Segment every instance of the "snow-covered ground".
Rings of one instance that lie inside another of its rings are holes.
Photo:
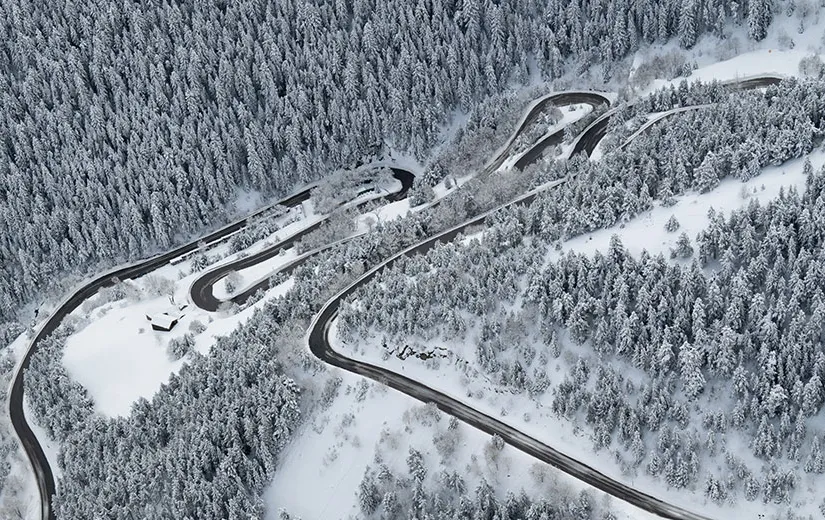
[[[665,207],[658,204],[651,210],[633,219],[622,227],[618,226],[582,235],[563,243],[562,250],[549,252],[550,258],[557,258],[571,250],[590,255],[597,251],[607,251],[611,237],[617,234],[630,254],[638,255],[644,248],[653,254],[661,253],[668,257],[680,233],[686,232],[693,241],[699,232],[709,224],[708,210],[712,208],[723,211],[727,214],[736,209],[747,206],[753,199],[762,203],[777,198],[780,190],[795,187],[800,193],[804,191],[805,177],[802,172],[805,159],[797,159],[778,166],[770,166],[764,169],[760,175],[744,183],[734,178],[723,179],[717,188],[706,194],[691,192],[675,198],[677,202],[673,207]],[[816,150],[808,156],[815,170],[825,163],[825,150]],[[672,215],[680,222],[680,228],[674,233],[666,232],[664,225]]]
[[[751,77],[767,74],[776,74],[781,76],[796,77],[800,76],[799,63],[802,59],[812,55],[812,51],[803,49],[783,50],[768,48],[763,48],[751,51],[727,60],[700,67],[687,77],[688,81],[699,80],[706,82],[716,79],[722,81],[747,79]],[[658,80],[654,82],[654,89],[677,82],[681,80],[668,81]],[[825,57],[820,51],[813,52],[821,57]]]
[[[140,397],[150,399],[163,383],[186,362],[186,357],[179,360],[171,360],[166,350],[170,340],[191,332],[190,327],[194,321],[200,321],[207,329],[195,335],[195,351],[206,355],[217,337],[228,334],[247,319],[255,309],[268,300],[286,292],[291,286],[291,279],[268,291],[263,299],[238,314],[224,313],[208,313],[190,305],[182,311],[184,315],[176,327],[168,332],[154,331],[145,315],[167,310],[170,306],[168,295],[156,296],[146,289],[153,277],[143,277],[132,282],[138,291],[135,296],[108,303],[92,309],[83,305],[71,314],[79,320],[81,328],[67,339],[63,362],[70,375],[88,390],[95,404],[95,410],[105,416],[127,416],[133,403]],[[153,273],[154,277],[166,278],[176,302],[187,302],[190,283],[202,273],[189,273],[189,261],[177,266],[166,266]]]
[[[237,282],[234,290],[230,293],[226,288],[226,285],[223,279],[213,286],[213,295],[220,300],[224,301],[230,299],[233,295],[242,293],[251,286],[269,276],[280,267],[293,260],[298,256],[294,247],[281,252],[279,255],[244,269],[237,271]]]
[[[343,380],[338,395],[327,409],[319,410],[295,437],[285,451],[275,478],[264,494],[268,519],[276,520],[281,509],[305,519],[316,518],[361,518],[357,497],[358,488],[367,466],[375,467],[375,454],[379,453],[382,459],[396,475],[404,473],[410,447],[420,451],[425,459],[431,486],[433,477],[443,465],[432,439],[447,428],[448,417],[440,412],[435,412],[437,419],[428,421],[429,413],[421,403],[393,390],[342,371],[334,370]],[[461,423],[459,427],[460,442],[445,468],[460,472],[471,492],[484,478],[493,486],[499,497],[524,489],[532,498],[541,499],[560,492],[574,497],[583,489],[589,489],[598,508],[609,507],[619,519],[645,519],[654,517],[605,495],[558,471],[508,446],[502,451],[498,460],[492,461],[485,457],[485,446],[490,443],[490,436]]]
[[[238,189],[234,206],[238,214],[243,215],[249,214],[262,205],[262,193],[257,190],[242,190]]]
[[[664,45],[643,46],[634,56],[632,71],[642,62],[649,59],[651,55],[673,50],[683,51],[691,62],[695,61],[698,66],[687,79],[707,81],[715,80],[724,81],[742,79],[765,74],[776,74],[784,76],[800,76],[799,63],[803,58],[815,55],[825,58],[825,18],[824,13],[809,15],[804,24],[804,32],[799,33],[799,18],[796,13],[790,17],[778,12],[774,17],[765,39],[758,42],[748,39],[746,35],[747,26],[728,27],[726,40],[709,35],[702,35],[692,49],[685,51],[679,49],[677,38]],[[672,80],[656,79],[638,95],[640,95],[670,84],[678,84],[683,78]]]
[[[172,371],[178,371],[184,360],[171,361],[165,349],[170,339],[185,334],[192,320],[187,314],[171,332],[154,331],[145,316],[160,311],[168,306],[168,299],[164,297],[147,298],[137,302],[123,301],[114,302],[96,310],[91,316],[86,316],[91,322],[67,339],[63,362],[70,375],[89,391],[99,413],[108,416],[128,415],[132,403],[139,397],[151,397]],[[83,316],[79,308],[73,315]]]

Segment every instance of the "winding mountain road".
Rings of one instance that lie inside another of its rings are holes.
[[[671,505],[618,482],[499,421],[422,384],[379,367],[350,359],[334,351],[328,343],[329,326],[336,315],[341,300],[371,280],[376,273],[390,266],[402,256],[426,252],[437,243],[451,241],[466,228],[483,222],[490,214],[508,205],[529,203],[540,190],[533,190],[507,204],[424,241],[388,259],[365,274],[325,304],[313,322],[308,335],[309,348],[320,360],[386,384],[424,402],[434,402],[443,410],[488,433],[497,433],[513,446],[570,474],[606,492],[665,518],[699,520],[707,518]],[[53,520],[55,516],[50,500],[56,491],[54,476],[47,459],[23,412],[23,375],[40,342],[55,330],[64,318],[101,288],[112,285],[114,279],[124,280],[140,277],[180,256],[196,250],[200,243],[218,240],[245,227],[250,220],[264,213],[270,206],[246,218],[223,227],[199,239],[147,260],[112,270],[93,279],[68,296],[38,329],[16,370],[8,401],[9,411],[12,423],[35,473],[40,495],[42,520]],[[310,231],[312,227],[260,253],[228,264],[208,273],[191,293],[194,304],[210,311],[215,311],[220,303],[212,293],[212,286],[230,270],[242,269],[272,257]],[[483,174],[489,174],[499,167],[511,151],[516,138],[550,104],[609,104],[609,100],[601,94],[590,92],[567,92],[547,97],[532,107],[509,141],[484,170]],[[610,118],[615,111],[609,111],[586,128],[575,141],[573,154],[583,151],[589,155],[604,135]],[[543,139],[519,159],[522,168],[542,155],[543,150],[562,135],[559,131]],[[734,88],[756,88],[778,82],[780,78],[760,77],[741,81]],[[310,195],[311,186],[275,204],[293,207],[308,199]],[[329,245],[301,256],[281,268],[282,273],[294,269],[313,254],[333,246]],[[236,296],[233,300],[244,300],[259,289],[268,287],[268,279]],[[397,194],[391,195],[390,201],[405,196],[412,182],[411,176],[401,180],[405,187]],[[546,189],[565,181],[561,180],[541,189]]]
[[[530,124],[534,122],[544,110],[551,106],[561,106],[573,104],[589,104],[594,107],[601,104],[610,105],[610,100],[605,94],[594,91],[567,91],[547,95],[540,98],[530,107],[515,130],[493,158],[487,163],[480,176],[484,177],[495,172],[512,153],[516,140]],[[532,158],[524,160],[522,168],[538,158],[547,146],[554,143],[544,141],[551,137],[547,137],[526,151],[525,154],[532,153]],[[532,150],[537,147],[536,151]]]
[[[664,518],[679,520],[710,520],[709,518],[663,501],[620,482],[493,417],[485,414],[435,389],[385,368],[347,357],[333,349],[330,342],[330,326],[337,316],[341,301],[369,282],[380,272],[390,267],[402,257],[426,253],[438,243],[445,243],[453,240],[468,227],[483,223],[488,216],[505,207],[531,202],[539,192],[565,182],[560,180],[543,188],[531,192],[462,224],[419,243],[389,258],[363,275],[328,301],[315,317],[310,326],[307,341],[310,351],[319,359],[331,365],[374,380],[426,403],[434,403],[443,411],[489,434],[498,434],[509,444],[523,452],[551,465],[592,486],[644,510]]]
[[[225,302],[215,297],[213,288],[217,283],[231,272],[247,268],[274,257],[293,246],[298,240],[324,223],[322,219],[294,235],[255,254],[220,266],[208,271],[194,281],[190,289],[190,298],[195,305],[204,310],[214,313]],[[543,111],[552,106],[565,106],[575,104],[589,104],[594,107],[604,104],[610,106],[610,98],[602,93],[591,91],[568,91],[546,95],[531,106],[505,145],[487,165],[481,175],[489,175],[501,166],[511,152],[517,139],[529,125],[535,121]],[[546,148],[561,141],[564,129],[558,131],[536,143],[515,164],[520,169],[530,164],[540,157]],[[404,198],[413,181],[414,175],[410,172],[396,167],[392,169],[394,176],[402,182],[402,190],[384,197],[389,203]],[[269,289],[269,277],[257,282],[231,298],[230,302],[241,304],[259,290]],[[306,260],[303,255],[278,269],[279,273],[288,274]],[[327,246],[316,251],[327,250]]]
[[[610,99],[602,93],[586,91],[565,92],[549,96],[534,105],[507,144],[485,171],[493,171],[498,168],[511,153],[517,138],[529,125],[533,123],[544,110],[551,106],[564,106],[578,104],[587,104],[595,108],[600,105],[610,106]],[[531,164],[541,157],[547,148],[562,142],[565,128],[561,129],[543,138],[533,145],[514,163],[514,167],[520,170]]]
[[[425,240],[394,255],[367,272],[328,301],[314,318],[309,328],[307,343],[310,350],[317,358],[329,364],[373,380],[402,392],[425,403],[434,403],[441,410],[488,434],[498,434],[509,444],[525,453],[551,465],[594,487],[663,518],[679,520],[710,520],[710,518],[668,503],[620,482],[493,417],[483,413],[433,388],[385,368],[347,357],[333,349],[330,342],[330,327],[337,315],[341,302],[369,282],[379,273],[395,264],[400,258],[425,253],[440,243],[447,243],[453,240],[468,228],[481,224],[492,214],[506,207],[529,203],[541,192],[561,184],[565,180],[559,180],[520,196],[508,203],[493,209],[459,225]],[[286,273],[309,259],[315,254],[332,246],[326,246],[318,250],[308,253],[278,269],[277,273]],[[256,291],[248,290],[232,300],[241,304]],[[193,303],[203,308],[196,299],[193,292]]]
[[[586,128],[579,135],[574,141],[569,157],[573,157],[578,154],[584,152],[588,157],[592,155],[597,145],[605,137],[611,119],[617,113],[618,108],[608,111],[595,120]],[[742,91],[757,89],[777,84],[786,78],[776,75],[767,74],[748,78],[725,81],[720,83],[733,90]],[[637,132],[621,146],[625,146],[643,132]],[[666,118],[662,117],[645,127],[645,130],[654,124]],[[681,107],[681,111],[691,110],[693,106]],[[635,101],[624,105],[625,108],[636,103]],[[698,105],[701,109],[707,105]],[[677,108],[673,113],[679,113]]]

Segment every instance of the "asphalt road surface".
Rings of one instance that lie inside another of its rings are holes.
[[[589,157],[593,152],[598,144],[605,136],[610,121],[615,113],[607,113],[596,119],[583,133],[574,146],[571,153],[571,157],[583,152]]]

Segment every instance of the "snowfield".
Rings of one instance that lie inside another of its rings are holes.
[[[460,441],[457,449],[446,465],[433,447],[433,438],[447,427],[449,416],[434,410],[436,419],[427,419],[434,411],[401,393],[334,368],[334,375],[343,378],[337,397],[327,407],[321,406],[287,449],[275,478],[264,494],[267,510],[266,520],[277,520],[281,510],[305,519],[316,518],[362,519],[357,498],[358,487],[367,467],[375,467],[376,453],[397,475],[405,470],[409,447],[420,451],[425,458],[430,486],[437,486],[434,476],[441,468],[457,470],[465,480],[468,490],[472,490],[484,479],[494,487],[499,497],[504,497],[509,490],[518,493],[523,488],[530,497],[540,498],[561,492],[574,498],[582,489],[588,489],[598,509],[608,508],[621,520],[656,518],[651,515],[601,493],[564,474],[508,446],[504,448],[499,459],[492,461],[485,457],[485,446],[490,444],[490,436],[463,424],[459,424]]]
[[[176,327],[169,332],[154,331],[145,315],[162,311],[170,307],[168,296],[150,296],[146,291],[147,276],[133,281],[140,292],[136,299],[118,300],[85,312],[82,305],[71,315],[79,320],[81,328],[67,339],[63,362],[70,375],[88,390],[95,404],[96,412],[108,417],[128,416],[133,403],[142,396],[148,399],[186,362],[186,357],[173,361],[167,352],[169,341],[191,332],[190,327],[194,321],[199,321],[206,327],[204,331],[196,334],[194,350],[207,355],[217,337],[229,334],[268,300],[280,296],[292,287],[292,278],[269,290],[262,300],[236,314],[226,313],[208,313],[190,305],[182,311],[184,315]],[[202,273],[190,274],[171,282],[175,301],[187,303],[190,283]],[[166,276],[169,281],[189,271],[189,262],[176,266],[165,266],[154,273],[158,276]]]
[[[685,231],[693,241],[698,232],[706,228],[709,222],[708,212],[711,208],[729,214],[734,210],[745,207],[754,199],[763,204],[778,197],[781,190],[787,190],[792,187],[802,194],[805,187],[805,177],[802,172],[805,159],[801,158],[784,164],[765,168],[759,176],[744,182],[729,177],[721,180],[719,186],[710,192],[703,194],[692,192],[673,198],[677,201],[674,206],[666,207],[657,202],[653,209],[638,216],[623,226],[617,226],[581,235],[563,243],[561,251],[549,251],[548,259],[556,259],[570,251],[592,255],[596,251],[607,252],[612,235],[618,235],[626,249],[633,255],[638,255],[644,249],[654,255],[661,252],[667,259],[671,249],[675,247],[678,236]],[[815,170],[825,163],[825,150],[817,150],[808,156]],[[675,233],[668,233],[665,229],[665,224],[672,215],[681,225]]]

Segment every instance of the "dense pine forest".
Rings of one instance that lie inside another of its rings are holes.
[[[483,182],[472,182],[436,207],[386,223],[295,270],[293,290],[267,303],[243,325],[214,345],[209,356],[186,351],[187,363],[151,400],[138,400],[127,418],[100,417],[88,392],[70,377],[61,360],[66,338],[77,324],[70,320],[40,347],[26,375],[26,395],[33,417],[60,446],[60,492],[54,503],[59,518],[263,518],[262,491],[277,470],[281,453],[320,398],[328,371],[303,348],[305,326],[326,298],[387,256],[549,180],[569,179],[528,204],[496,213],[480,242],[439,247],[425,257],[400,262],[342,309],[340,333],[347,338],[381,336],[464,339],[479,329],[477,355],[482,371],[503,386],[548,398],[559,417],[579,417],[593,433],[594,449],[620,449],[629,472],[643,471],[677,488],[699,486],[714,502],[734,501],[736,496],[787,503],[800,472],[822,473],[822,434],[808,423],[825,402],[825,357],[817,340],[825,310],[819,284],[819,217],[825,173],[810,171],[807,192],[785,194],[777,203],[713,218],[713,225],[697,238],[685,236],[672,258],[628,255],[618,242],[603,256],[571,255],[546,263],[547,252],[567,238],[620,223],[689,189],[707,193],[727,175],[748,180],[763,167],[803,156],[819,145],[825,126],[825,99],[821,81],[789,81],[761,92],[732,94],[719,84],[682,84],[618,112],[610,131],[626,137],[628,121],[647,113],[700,102],[714,105],[653,128],[622,151],[613,144],[598,164],[578,157]],[[716,0],[428,1],[149,2],[143,4],[81,0],[57,5],[26,1],[0,4],[0,224],[0,322],[14,320],[20,305],[38,300],[70,279],[171,247],[233,217],[244,194],[258,191],[269,201],[303,184],[394,150],[412,154],[426,166],[431,184],[464,167],[459,160],[428,164],[453,116],[465,113],[502,133],[481,109],[531,79],[551,80],[595,71],[596,84],[607,82],[627,55],[648,44],[673,40],[690,49],[704,33],[721,37],[741,26],[754,41],[764,38],[772,17],[812,9],[810,2],[752,0],[735,3]],[[362,513],[372,518],[457,517],[593,518],[587,494],[563,506],[512,493],[501,499],[488,484],[469,491],[456,473],[440,475],[445,489],[425,489],[418,475],[425,469],[410,452],[408,475],[388,475],[376,466],[361,484]],[[541,368],[564,348],[587,348],[644,372],[643,382],[625,380],[620,369],[579,363],[552,391]],[[691,411],[714,389],[733,380],[735,403],[697,418]],[[735,458],[720,440],[726,432],[741,434],[764,469]],[[729,472],[709,473],[697,460],[702,453],[724,454]],[[2,346],[23,331],[18,325],[0,325]],[[324,229],[304,239],[305,249],[329,240]]]
[[[362,288],[342,310],[339,335],[347,343],[381,349],[403,344],[430,345],[460,341],[475,346],[470,362],[501,386],[550,403],[558,417],[588,424],[593,449],[614,452],[629,475],[641,470],[675,488],[699,489],[717,503],[734,502],[740,497],[788,504],[802,473],[823,473],[821,408],[825,395],[825,352],[822,348],[823,320],[821,215],[825,172],[805,166],[808,182],[804,195],[791,191],[764,207],[754,203],[728,216],[713,211],[710,226],[695,238],[683,233],[670,256],[630,255],[616,239],[607,251],[592,256],[570,253],[548,262],[548,253],[562,240],[623,222],[688,190],[709,191],[727,174],[747,181],[764,166],[804,156],[823,135],[825,100],[821,82],[785,83],[764,92],[723,96],[715,85],[663,91],[651,97],[651,103],[681,95],[716,99],[718,104],[702,113],[686,113],[599,162],[571,161],[552,166],[538,178],[567,177],[568,182],[541,195],[533,204],[498,212],[481,238],[464,245],[450,244],[401,262]],[[548,366],[564,352],[568,352],[569,374],[553,386]],[[725,470],[719,475],[702,464],[708,455],[725,457]],[[724,439],[743,439],[754,460],[747,460]],[[628,370],[640,370],[644,377],[628,377]],[[680,224],[672,219],[667,225],[675,233]]]
[[[270,197],[392,147],[425,158],[451,113],[467,110],[479,101],[535,74],[550,79],[562,75],[568,66],[582,71],[601,62],[606,79],[614,62],[647,42],[663,42],[674,36],[687,48],[703,33],[723,34],[727,24],[747,24],[751,38],[761,39],[777,7],[772,1],[654,1],[497,2],[485,0],[394,2],[354,1],[215,2],[118,2],[84,0],[54,5],[35,0],[0,4],[0,219],[6,231],[0,238],[0,315],[5,318],[48,288],[59,289],[65,274],[81,274],[165,248],[228,218],[240,193],[257,190]]]

